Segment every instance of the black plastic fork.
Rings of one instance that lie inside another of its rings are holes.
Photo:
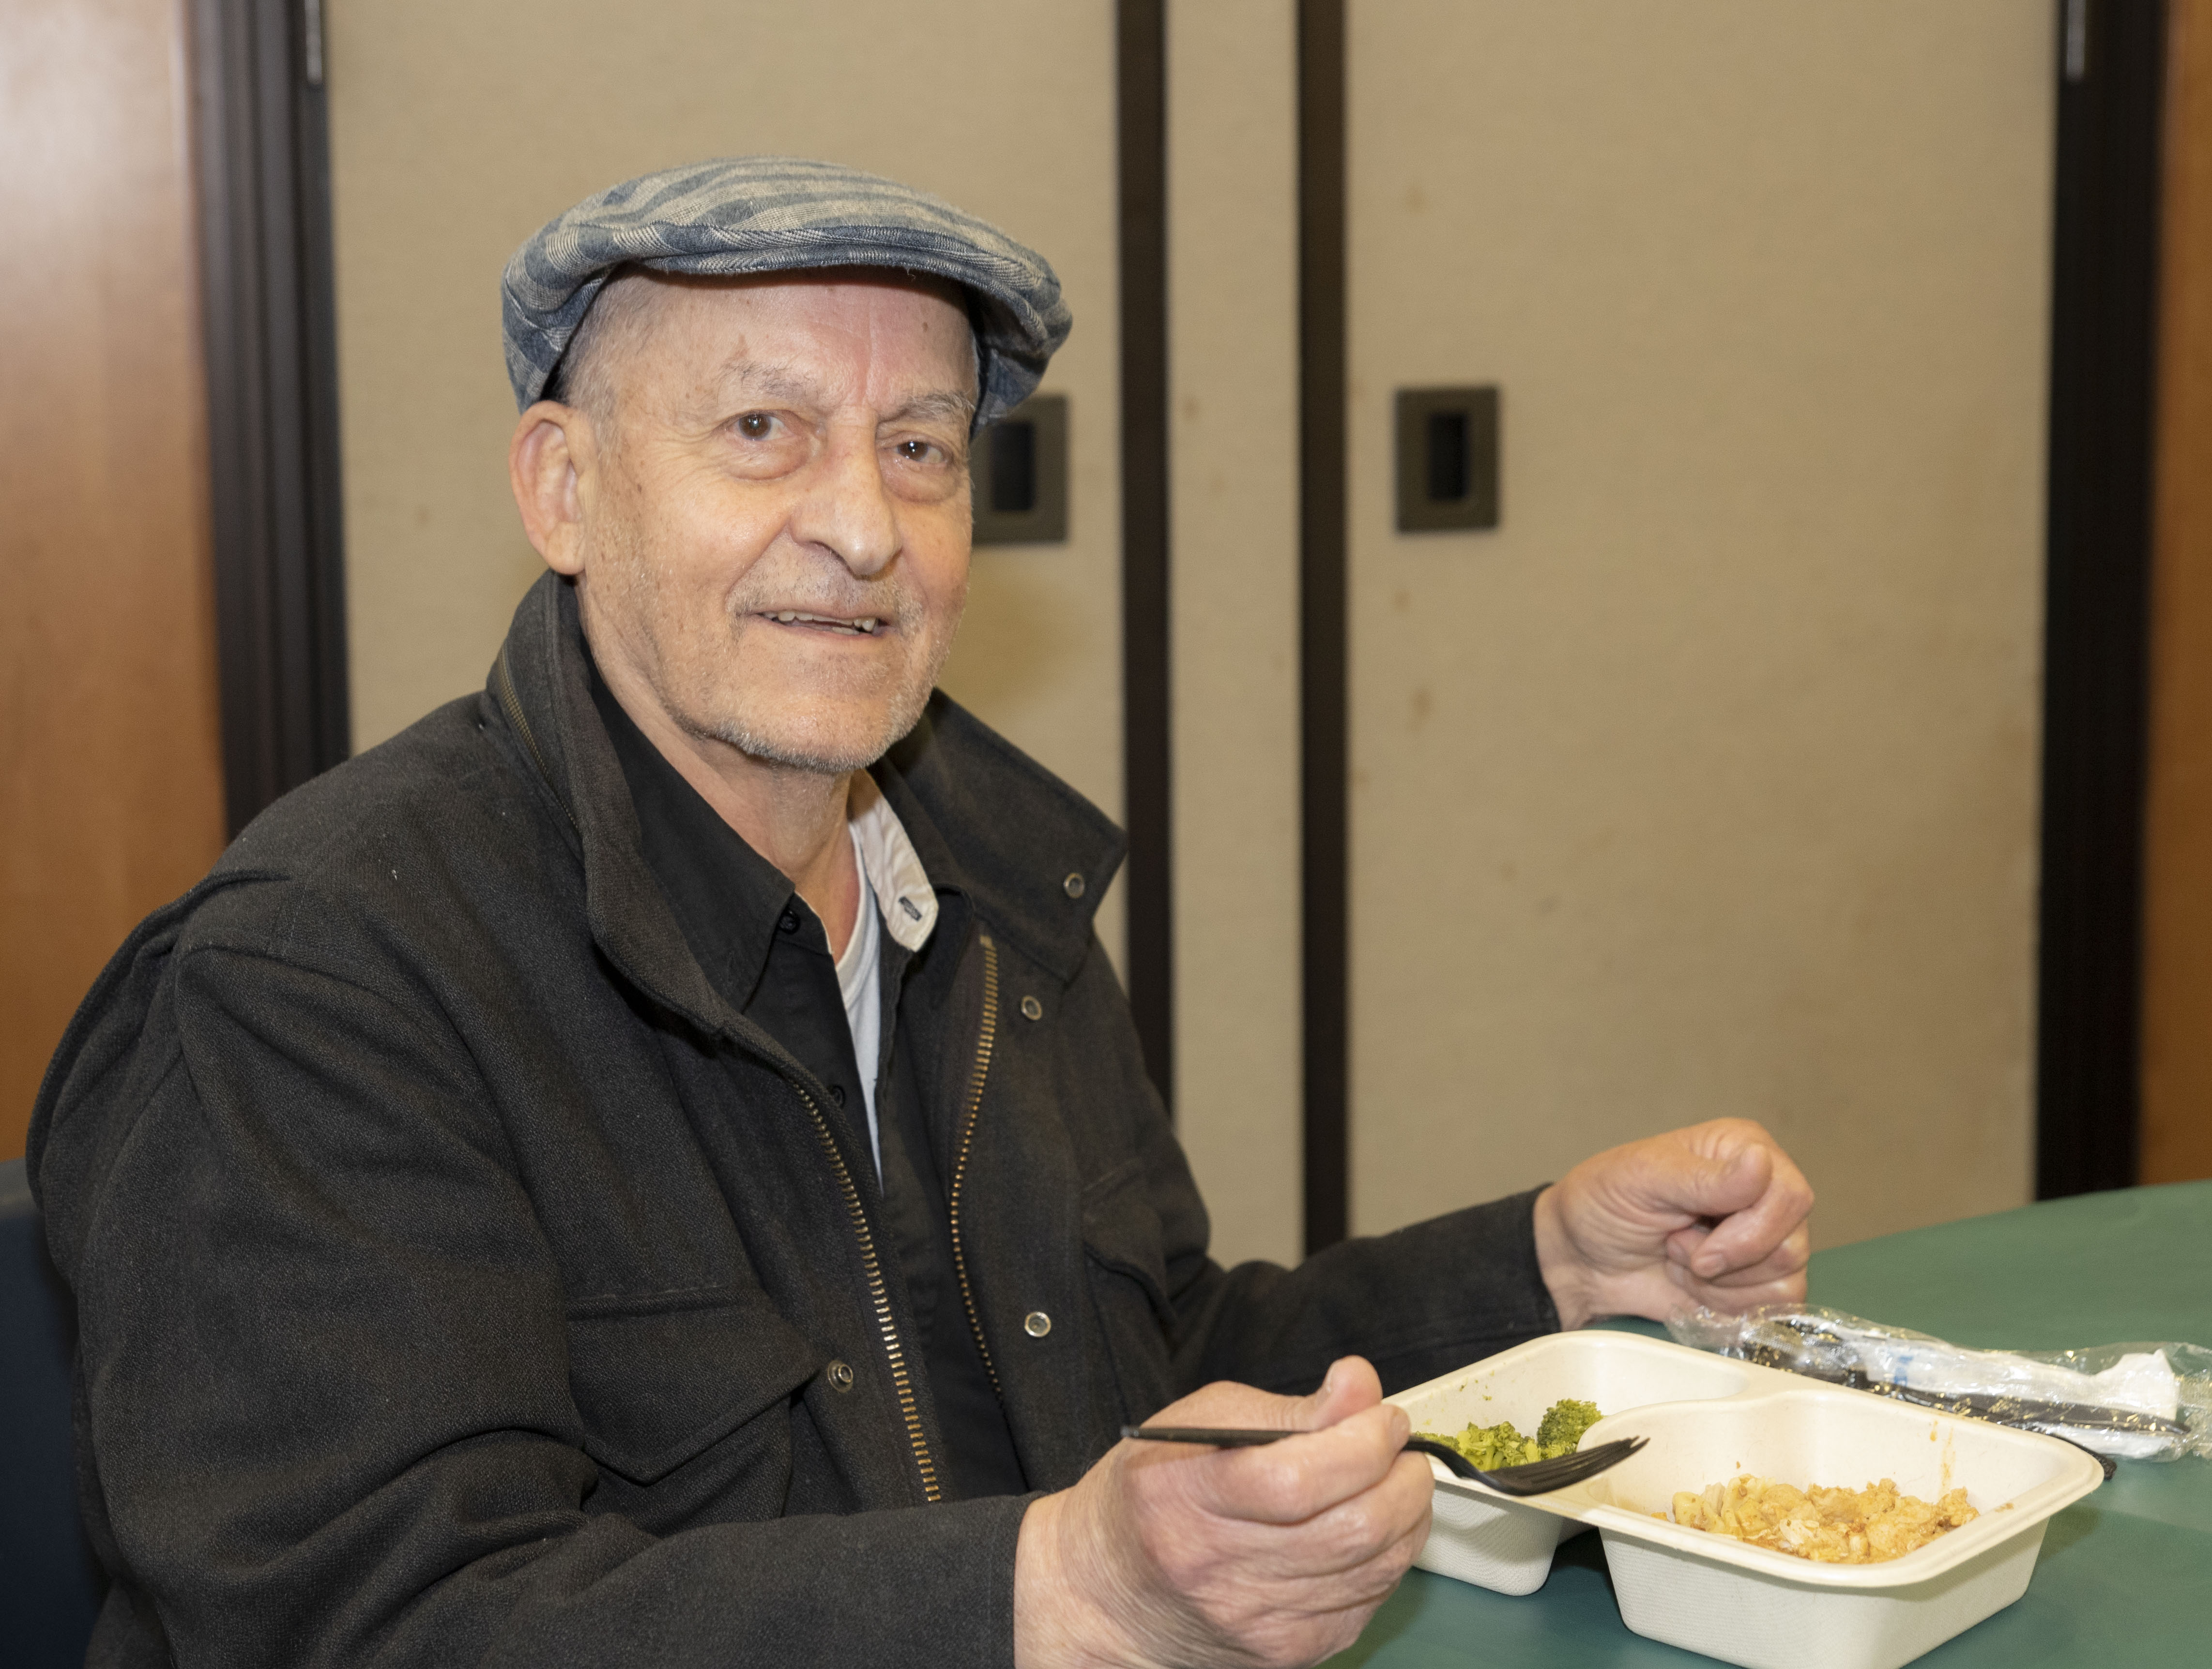
[[[1439,1459],[1455,1476],[1480,1483],[1503,1494],[1519,1496],[1534,1495],[1568,1487],[1614,1466],[1644,1447],[1648,1440],[1640,1437],[1616,1440],[1554,1459],[1492,1471],[1479,1469],[1449,1445],[1416,1434],[1407,1441],[1406,1448]],[[1229,1447],[1255,1447],[1306,1434],[1285,1430],[1140,1426],[1124,1426],[1123,1438]]]

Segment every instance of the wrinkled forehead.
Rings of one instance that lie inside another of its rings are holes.
[[[618,385],[645,378],[670,393],[734,394],[742,391],[787,399],[950,397],[965,401],[971,413],[978,396],[981,356],[968,293],[958,284],[931,275],[877,268],[848,268],[729,277],[701,277],[631,270],[607,285],[596,303],[592,352],[604,357],[604,369]]]

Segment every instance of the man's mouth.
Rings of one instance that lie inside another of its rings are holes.
[[[763,611],[759,617],[781,625],[803,627],[846,636],[872,636],[878,632],[882,624],[881,617],[866,616],[848,618],[828,616],[801,611]]]

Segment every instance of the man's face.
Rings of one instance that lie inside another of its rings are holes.
[[[579,472],[580,599],[586,636],[605,675],[627,706],[646,699],[694,740],[715,739],[754,758],[831,773],[869,764],[915,722],[940,667],[964,604],[971,527],[966,449],[977,376],[968,318],[943,292],[866,277],[830,283],[819,274],[765,281],[672,283],[653,278],[595,348],[599,413],[590,467]]]

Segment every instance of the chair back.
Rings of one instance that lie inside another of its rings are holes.
[[[105,1583],[82,1528],[72,1462],[70,1367],[75,1331],[70,1300],[51,1264],[22,1160],[0,1164],[0,1657],[15,1669],[81,1669]]]

